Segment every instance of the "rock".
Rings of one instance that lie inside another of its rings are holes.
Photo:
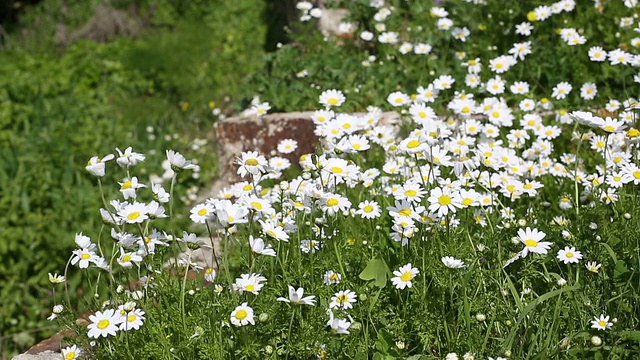
[[[292,113],[283,113],[269,114],[262,117],[251,116],[247,117],[231,117],[217,123],[215,127],[218,146],[220,182],[227,185],[242,180],[237,174],[237,166],[233,163],[243,151],[257,151],[266,156],[276,149],[279,142],[284,139],[292,139],[298,141],[298,148],[292,154],[280,154],[296,164],[301,155],[313,152],[318,139],[314,132],[315,126],[311,118],[313,112],[296,112]]]
[[[345,18],[349,16],[349,11],[345,9],[322,9],[322,15],[319,20],[318,25],[318,30],[322,32],[326,36],[332,34],[342,36],[348,35],[346,34],[342,34],[339,30],[340,25]]]
[[[244,151],[257,151],[268,158],[271,152],[276,150],[278,143],[284,139],[292,139],[298,141],[298,148],[292,154],[278,154],[287,158],[296,165],[301,155],[313,152],[319,138],[314,133],[315,125],[312,119],[313,112],[294,112],[269,114],[262,117],[251,116],[239,117],[231,117],[216,123],[215,128],[218,146],[219,178],[213,185],[210,191],[204,193],[201,201],[207,198],[216,196],[221,189],[242,179],[237,174],[237,166],[233,163]],[[398,122],[400,118],[400,114],[396,112],[384,112],[380,120],[380,124],[392,124]],[[365,115],[361,113],[357,115]]]
[[[12,358],[14,359],[11,360],[62,360],[63,358],[61,354],[62,353],[58,353],[48,350],[41,353],[35,354],[27,354],[29,353],[19,355]]]

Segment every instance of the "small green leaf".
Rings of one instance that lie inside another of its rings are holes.
[[[364,270],[359,274],[359,278],[366,281],[374,280],[374,285],[380,288],[384,288],[388,279],[390,272],[384,260],[375,258],[370,260]]]
[[[640,331],[634,331],[631,330],[627,331],[622,331],[618,332],[618,335],[622,338],[623,338],[634,341],[640,341]]]
[[[623,275],[629,271],[624,261],[620,260],[616,262],[614,270],[614,278],[617,278]]]

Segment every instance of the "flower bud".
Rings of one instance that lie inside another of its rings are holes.
[[[591,343],[595,346],[601,346],[602,344],[602,340],[601,338],[597,336],[593,336],[591,339]]]

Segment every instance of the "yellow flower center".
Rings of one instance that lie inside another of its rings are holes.
[[[129,181],[124,182],[121,188],[122,189],[128,189],[132,188],[132,184],[131,180],[127,180]]]
[[[76,358],[76,353],[74,352],[69,352],[65,355],[65,359],[68,360],[72,360]]]
[[[633,175],[635,179],[640,179],[640,171],[637,171],[633,172]]]
[[[80,258],[83,260],[86,260],[91,258],[91,255],[87,253],[83,253]]]
[[[417,140],[412,140],[407,144],[407,148],[412,149],[418,147],[420,144],[421,143]]]
[[[241,309],[237,311],[235,315],[236,319],[240,320],[244,320],[248,315],[248,312],[245,310]],[[332,100],[334,100],[333,98]]]
[[[106,328],[110,325],[110,321],[107,319],[103,319],[98,322],[97,326],[100,330],[104,330]]]
[[[630,138],[635,138],[639,136],[640,136],[640,131],[634,128],[633,128],[629,130],[628,130],[626,135]]]
[[[603,320],[601,320],[597,323],[602,327],[606,327],[607,326],[607,322]]]
[[[259,163],[257,159],[247,159],[244,164],[248,166],[257,166]]]
[[[131,314],[127,316],[127,322],[134,322],[137,318],[137,316],[135,314]]]
[[[251,292],[255,290],[255,286],[253,284],[249,284],[248,286],[247,284],[245,288],[246,290]]]
[[[400,279],[404,282],[410,281],[412,279],[413,275],[411,272],[404,272],[400,277]]]
[[[140,217],[140,212],[136,212],[138,211],[134,212],[133,212],[127,215],[127,218],[130,220],[134,220]]]
[[[412,213],[411,209],[403,209],[399,211],[399,214],[403,216],[410,216]]]
[[[254,207],[255,209],[260,210],[263,208],[262,204],[258,202],[254,201],[255,202],[251,202],[250,205]]]
[[[409,196],[407,197],[412,197],[416,195],[418,193],[414,190],[408,190],[404,192],[404,195]]]
[[[539,244],[538,243],[536,240],[532,239],[528,239],[524,241],[524,244],[528,247],[535,247]]]
[[[343,169],[339,167],[334,167],[330,168],[330,170],[335,173],[339,173],[338,174],[343,172]]]
[[[615,128],[613,126],[609,125],[605,126],[604,125],[603,130],[604,130],[608,132],[614,132],[615,130]]]
[[[438,203],[443,206],[447,206],[447,205],[451,204],[452,200],[450,196],[446,195],[441,195],[438,199]]]
[[[337,300],[338,303],[344,303],[348,302],[348,296],[346,295],[341,295],[339,296],[338,296],[336,300]]]
[[[206,208],[203,208],[196,213],[201,216],[202,216],[206,215],[208,211],[207,210]]]
[[[474,201],[470,198],[465,198],[462,200],[462,204],[465,206],[468,206],[472,204],[473,202]]]
[[[339,203],[340,202],[336,199],[332,198],[327,200],[327,206],[333,207],[334,206],[338,205]]]
[[[130,262],[131,260],[131,256],[129,255],[124,255],[122,258],[122,262]]]
[[[571,252],[569,252],[564,255],[568,258],[573,258],[574,256],[575,255]]]
[[[274,238],[277,238],[277,234],[272,230],[268,230],[267,229],[266,234]]]
[[[253,186],[252,188],[252,185],[248,184],[249,185],[245,185],[243,188],[244,191],[248,191],[252,190]]]
[[[365,206],[363,210],[365,211],[363,212],[369,213],[373,211],[374,210],[373,206],[369,205]]]

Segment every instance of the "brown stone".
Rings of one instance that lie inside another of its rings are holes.
[[[312,112],[296,112],[292,113],[281,113],[271,114],[260,117],[253,116],[247,117],[231,117],[217,123],[215,127],[218,145],[220,179],[226,184],[230,184],[242,180],[237,174],[237,166],[233,163],[241,153],[247,151],[257,151],[269,158],[270,151],[275,151],[279,142],[285,139],[292,139],[298,141],[298,148],[292,154],[279,154],[289,159],[293,164],[297,163],[301,155],[313,152],[318,139],[314,132],[315,125],[311,119]]]
[[[298,148],[292,154],[278,154],[287,158],[294,164],[298,164],[301,155],[314,152],[315,147],[319,139],[314,133],[315,125],[312,119],[313,112],[294,112],[269,114],[262,117],[250,116],[231,117],[217,123],[215,127],[218,145],[219,165],[219,178],[210,191],[204,194],[204,199],[217,196],[218,192],[224,187],[242,180],[237,174],[238,165],[234,164],[235,160],[245,151],[257,151],[269,159],[271,151],[276,151],[278,143],[284,139],[292,139],[298,141]],[[394,124],[400,120],[400,115],[396,112],[386,112],[381,115],[380,124]],[[360,112],[354,115],[365,115]]]

